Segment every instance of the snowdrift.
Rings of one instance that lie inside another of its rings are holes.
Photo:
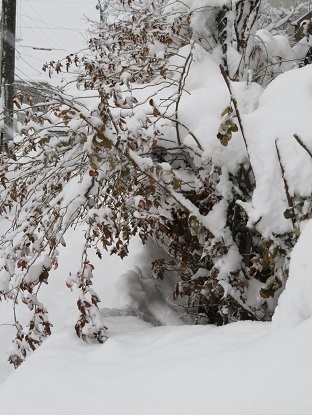
[[[307,320],[311,325],[312,309],[312,258],[311,254],[312,238],[312,223],[311,219],[304,229],[291,255],[290,270],[290,274],[285,289],[280,298],[273,318],[272,325],[273,329],[295,326]]]

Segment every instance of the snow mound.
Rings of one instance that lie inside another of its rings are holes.
[[[78,339],[71,328],[58,330],[16,371],[0,386],[1,413],[13,415],[28,414],[39,415],[104,413],[108,415],[165,415],[199,413],[204,412],[222,415],[271,415],[275,414],[292,415],[310,415],[312,407],[311,389],[310,384],[312,365],[310,346],[312,333],[312,326],[305,324],[287,331],[270,334],[268,323],[242,322],[221,327],[193,326],[171,327],[154,327],[134,317],[109,317],[107,321],[111,338],[103,345],[88,345]]]
[[[279,300],[272,322],[272,328],[279,328],[297,325],[298,324],[312,317],[312,258],[311,254],[312,238],[312,220],[305,226],[305,227],[291,255],[290,272],[285,291],[282,294]]]
[[[251,203],[243,205],[249,216],[248,226],[252,228],[256,222],[257,229],[266,237],[275,234],[293,231],[291,220],[284,217],[284,211],[288,208],[287,197],[283,180],[281,166],[283,166],[290,196],[297,196],[306,197],[312,194],[312,164],[310,156],[295,139],[294,135],[298,135],[302,142],[308,149],[312,148],[311,124],[310,109],[312,104],[311,85],[312,65],[308,65],[304,68],[292,70],[279,76],[269,85],[260,98],[258,109],[252,113],[245,115],[243,121],[252,165],[256,181],[256,186]]]

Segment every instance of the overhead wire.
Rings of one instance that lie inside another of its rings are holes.
[[[22,41],[21,26],[21,0],[18,0],[17,6],[19,10],[16,17],[16,42]]]
[[[47,83],[35,81],[31,78],[26,73],[21,70],[17,68],[16,69],[24,76],[23,79],[20,75],[16,74],[16,77],[23,83],[34,89],[36,89],[40,92],[46,92],[50,94],[52,93],[55,88],[51,85]]]
[[[26,22],[22,19],[22,21],[25,26],[25,28],[29,29],[33,33],[38,37],[38,33],[34,30],[34,27],[32,27],[28,26]],[[51,45],[51,39],[49,39],[48,35],[47,37],[46,35],[44,31],[42,29],[41,31],[44,35],[45,36],[46,36],[46,39],[45,41],[52,47],[53,47],[53,41]]]
[[[38,88],[40,87],[41,89],[42,85],[41,86],[40,82],[33,81],[27,74],[18,68],[15,69],[20,72],[24,77],[22,78],[20,75],[16,74],[15,75],[20,81],[32,87],[38,86]],[[48,90],[48,88],[45,89]]]
[[[58,29],[67,30],[79,33],[85,33],[85,31],[73,28],[68,28],[52,23],[45,21],[31,5],[30,3],[37,0],[19,0],[19,19],[20,31],[22,27],[22,24],[36,35],[36,38],[43,36],[39,35],[38,37],[38,30],[44,37],[44,39],[48,40],[48,44],[52,46],[56,45],[64,47],[63,43],[59,36],[55,35],[53,31]],[[35,72],[34,76],[43,74],[42,72],[29,63],[29,59],[26,58],[36,59],[36,61],[41,61],[44,65],[44,61],[36,57],[31,56],[21,51],[20,48],[31,48],[36,49],[36,47],[17,44],[17,52],[20,60]],[[19,65],[15,66],[17,72],[16,76],[19,80],[32,86],[37,85],[40,91],[42,91],[42,84],[39,82],[34,82],[33,78],[26,74],[23,66],[24,71],[18,67]],[[26,12],[22,5],[22,1],[24,6],[27,4],[32,10],[36,14],[37,18],[30,16],[28,10]],[[62,1],[62,3],[69,3],[73,4],[77,3],[86,4],[94,4],[94,2],[84,2]],[[67,50],[53,47],[51,47],[52,50]],[[28,18],[32,22],[34,26],[30,26],[28,23]],[[38,23],[42,23],[45,27],[40,27]],[[53,90],[53,86],[51,89],[47,88],[45,89],[49,91]],[[49,31],[53,36],[49,36]],[[50,48],[44,48],[46,50],[50,50]],[[47,0],[47,2],[56,2]],[[63,45],[59,45],[61,41]]]
[[[25,48],[37,50],[54,51],[66,51],[66,49],[52,48],[42,48],[37,46],[25,45],[20,45],[17,47],[24,48]]]
[[[43,62],[43,60],[37,57],[35,57],[20,51],[16,49],[17,55],[17,60],[21,58],[21,56],[25,57],[25,56],[32,59],[32,60],[36,60],[42,62]]]
[[[30,30],[36,35],[36,30],[40,30],[45,36],[49,41],[49,45],[51,46],[51,41],[53,45],[56,44],[56,41],[49,36],[47,34],[44,30],[49,30],[54,36],[58,40],[60,38],[54,34],[53,30],[61,29],[64,30],[76,32],[82,34],[86,31],[73,28],[69,28],[47,22],[41,17],[31,5],[29,2],[33,0],[25,0],[27,3],[36,14],[38,18],[31,17],[26,13],[24,9],[21,5],[21,0],[20,0],[20,18],[26,26],[25,27]],[[24,47],[31,48],[37,50],[44,50],[48,51],[55,50],[60,50],[67,51],[63,47],[59,48],[53,47],[46,48],[48,47],[43,48],[35,46],[18,45],[18,47]],[[22,17],[22,16],[30,20],[36,24],[36,22],[42,22],[45,26],[45,28],[40,27],[39,25],[33,26],[28,25]],[[57,40],[57,46],[64,46],[62,42],[62,45],[61,45]],[[49,25],[53,26],[55,27],[49,27]],[[23,10],[24,13],[21,12]]]
[[[24,25],[34,33],[38,36],[35,32],[34,29],[35,29],[39,30],[48,41],[52,47],[56,44],[58,43],[53,39],[37,25],[35,21],[29,16],[22,7],[22,8],[21,8],[24,13],[23,16],[26,14],[26,18],[30,19],[33,22],[34,26],[32,26],[28,25],[26,21],[21,16],[21,20]],[[59,43],[57,46],[60,47]]]
[[[43,21],[47,27],[47,29],[52,29],[52,27],[48,27],[47,25],[53,26],[53,28],[58,29],[68,30],[72,31],[83,32],[83,30],[82,29],[74,28],[70,28],[58,25],[55,24],[50,22],[44,21],[40,19],[37,19],[32,17],[30,18],[33,22],[33,20],[38,21]],[[22,16],[27,17],[29,16],[22,14]]]
[[[32,29],[49,30],[57,30],[61,29],[63,30],[70,31],[78,33],[85,33],[85,30],[72,28],[58,27],[51,27],[47,28],[36,26],[27,26],[24,28]]]
[[[29,6],[38,17],[43,24],[48,28],[47,23],[45,23],[45,22],[38,13],[32,6],[28,0],[26,0],[26,1]],[[60,41],[62,45],[63,43],[63,41],[53,32],[51,32],[56,39],[58,43]]]
[[[28,62],[21,56],[20,55],[20,59],[28,66],[32,69],[36,71],[38,73],[36,74],[41,74],[41,71],[40,71],[36,68],[33,66]]]

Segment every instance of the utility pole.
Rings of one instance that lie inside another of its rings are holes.
[[[4,113],[0,115],[0,117],[4,119],[4,124],[0,137],[6,141],[12,139],[13,135],[13,98],[14,94],[15,54],[16,17],[16,0],[2,0],[1,31],[1,48],[0,69],[1,91],[1,102],[4,107],[3,109]],[[1,119],[1,123],[3,126],[3,122]]]
[[[107,19],[106,10],[108,7],[108,1],[106,0],[98,0],[98,4],[96,6],[96,10],[97,8],[100,12],[100,21],[102,24],[106,23]]]

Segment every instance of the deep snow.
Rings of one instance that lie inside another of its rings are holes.
[[[75,337],[72,328],[65,328],[58,331],[14,373],[7,380],[0,389],[2,412],[14,415],[22,413],[41,414],[69,413],[82,414],[92,412],[113,415],[122,414],[135,415],[207,413],[242,415],[254,414],[310,415],[312,410],[311,381],[312,361],[310,357],[310,341],[312,337],[312,326],[310,320],[290,330],[270,333],[270,324],[241,322],[220,328],[203,326],[171,327],[152,327],[134,317],[112,317],[106,319],[110,329],[110,339],[103,345],[86,345]]]
[[[312,258],[309,252],[312,240],[312,221],[304,230],[294,251],[288,285],[281,298],[276,317],[272,323],[241,322],[222,327],[206,326],[169,326],[155,327],[134,316],[128,316],[111,308],[122,306],[118,293],[124,294],[123,299],[128,298],[129,303],[123,305],[130,308],[134,302],[122,292],[120,280],[117,291],[109,275],[116,277],[125,269],[138,263],[140,247],[133,244],[132,263],[122,264],[115,258],[105,258],[104,276],[98,280],[97,289],[102,294],[106,291],[106,306],[111,307],[104,312],[109,330],[109,339],[105,344],[89,345],[78,339],[73,330],[72,321],[75,316],[72,294],[61,289],[61,276],[65,269],[56,276],[49,293],[43,293],[50,309],[50,316],[55,325],[55,330],[50,338],[0,385],[1,412],[16,415],[23,412],[32,415],[64,413],[84,414],[93,411],[110,415],[124,414],[133,415],[208,413],[241,415],[254,414],[310,415],[312,410],[311,379],[312,368],[311,349],[312,332],[311,281]],[[5,355],[3,344],[7,343],[8,327],[1,327],[1,342],[0,357],[3,362]],[[8,367],[2,363],[1,369],[2,381],[9,372]],[[306,314],[302,317],[302,307],[298,307],[298,301],[306,305]],[[80,255],[72,244],[70,253]],[[1,304],[1,317],[5,311],[5,305]],[[71,241],[74,245],[77,240],[73,235]],[[289,315],[293,320],[288,324]],[[109,299],[108,293],[114,294]]]

